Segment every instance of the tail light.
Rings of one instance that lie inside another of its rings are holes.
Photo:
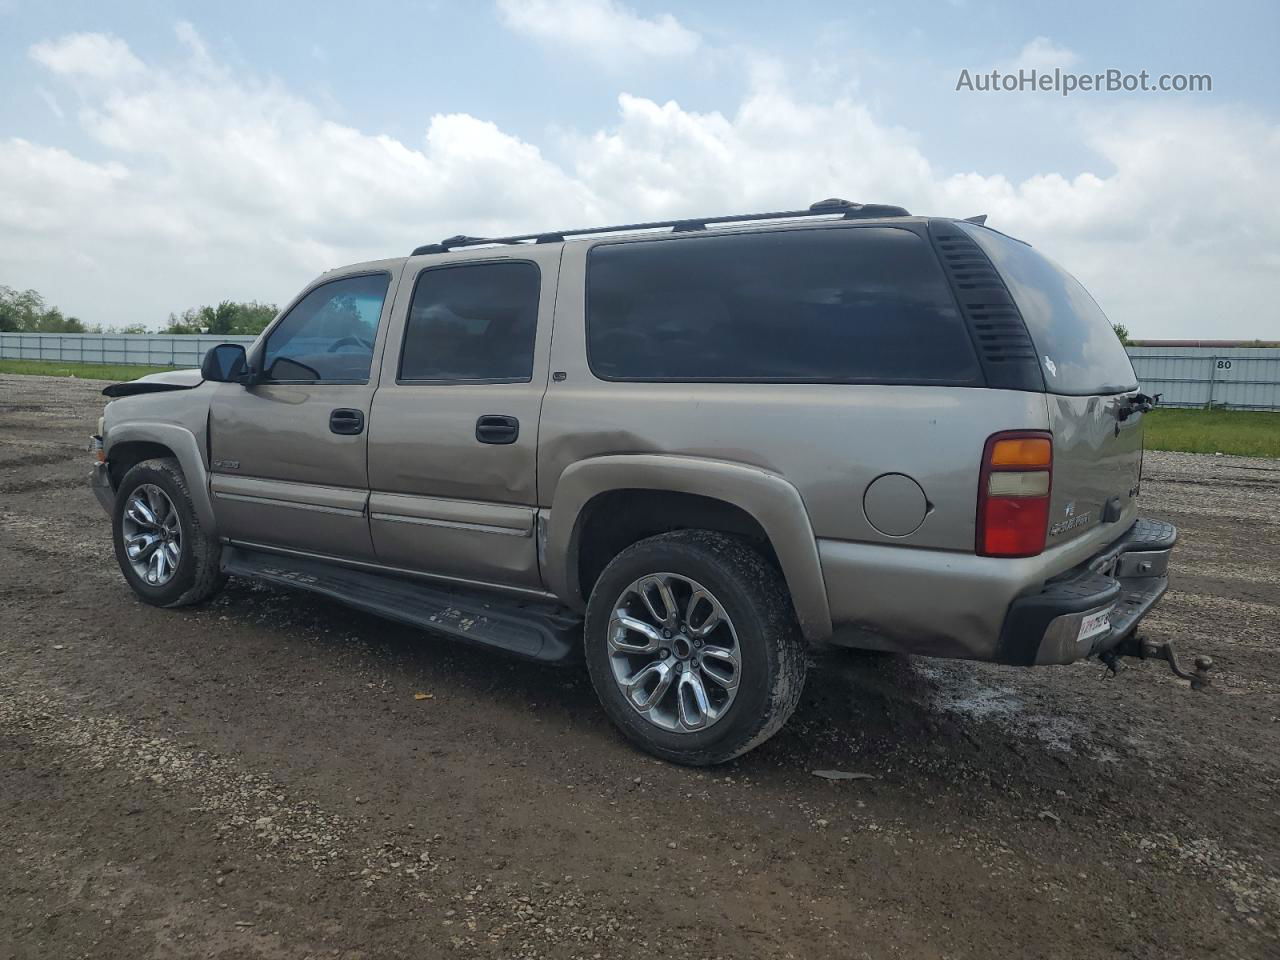
[[[1008,431],[993,435],[986,442],[981,469],[977,513],[976,551],[979,555],[1001,557],[1025,557],[1039,555],[1044,549],[1048,523],[1052,473],[1052,435],[1042,431]]]

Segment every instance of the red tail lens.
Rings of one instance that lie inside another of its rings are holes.
[[[1008,431],[990,436],[985,447],[980,475],[977,515],[976,551],[979,555],[1005,557],[1029,557],[1043,552],[1048,524],[1052,473],[1052,436],[1044,431]]]

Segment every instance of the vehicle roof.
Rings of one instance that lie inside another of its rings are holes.
[[[339,276],[366,273],[385,272],[393,272],[401,266],[408,258],[404,256],[360,262],[331,268],[320,275],[316,280],[316,283],[324,279],[333,279]]]
[[[923,226],[934,220],[954,221],[958,218],[912,215],[900,207],[851,204],[847,201],[827,200],[813,205],[809,210],[680,220],[528,234],[515,237],[485,238],[459,236],[417,248],[408,256],[361,262],[331,269],[317,279],[382,270],[394,271],[411,258],[429,258],[435,261],[474,259],[507,255],[518,256],[521,248],[572,245],[583,246],[622,241],[678,239],[688,237],[774,232],[799,228],[836,228],[848,226]],[[963,222],[981,225],[985,217],[977,217]],[[892,211],[881,215],[865,215],[880,211]]]
[[[571,237],[586,240],[602,237],[669,236],[716,231],[723,232],[751,227],[766,230],[787,228],[796,221],[815,223],[855,220],[862,222],[889,219],[899,222],[910,217],[909,211],[899,206],[871,203],[856,203],[838,198],[829,198],[814,203],[805,209],[738,214],[721,214],[710,216],[546,231],[510,236],[488,238],[458,235],[414,248],[412,256],[446,253],[465,248],[563,243]]]

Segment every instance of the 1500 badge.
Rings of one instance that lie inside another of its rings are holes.
[[[1054,524],[1049,529],[1049,536],[1058,536],[1069,531],[1086,525],[1090,522],[1091,516],[1091,512],[1087,512],[1078,516],[1074,516]]]

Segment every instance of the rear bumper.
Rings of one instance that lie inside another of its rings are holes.
[[[1168,562],[1177,538],[1176,526],[1156,520],[1140,518],[1122,537],[1081,565],[1046,583],[1040,592],[1019,597],[1011,603],[1002,628],[995,659],[999,662],[1022,665],[1064,664],[1108,651],[1127,636],[1168,589]]]
[[[1071,541],[1034,558],[990,558],[971,554],[819,539],[818,543],[834,630],[832,644],[920,655],[1029,665],[1069,662],[1102,652],[1119,642],[1167,589],[1167,564],[1178,533],[1171,524],[1137,518],[1112,541],[1092,545]],[[1085,619],[1110,608],[1111,626],[1097,634],[1080,636]]]

